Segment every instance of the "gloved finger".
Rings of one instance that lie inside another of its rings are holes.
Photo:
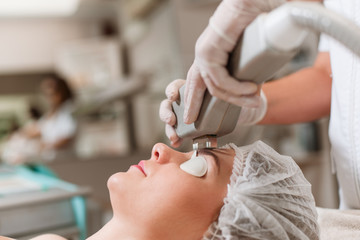
[[[176,148],[180,147],[183,141],[180,137],[179,140],[175,142],[173,142],[171,141],[170,143],[172,147]]]
[[[173,111],[172,106],[172,101],[168,99],[166,99],[161,102],[159,110],[159,114],[160,120],[172,126],[174,126],[176,123],[176,117]]]
[[[200,74],[196,66],[196,65],[193,64],[188,73],[187,81],[185,91],[184,98],[185,96],[184,120],[183,118],[184,123],[189,124],[193,123],[197,118],[201,107],[204,95],[206,89],[206,85],[202,79]]]
[[[170,141],[172,146],[175,147],[179,147],[181,145],[182,141],[182,139],[177,135],[175,130],[174,127],[167,124],[166,123],[165,130],[166,136],[168,137]]]
[[[188,84],[185,85],[185,90],[184,94],[185,102],[186,102],[189,96],[189,88],[194,84],[190,84],[191,82],[195,82],[200,80],[201,82],[201,77],[199,69],[197,65],[194,60],[194,62],[191,66],[188,71],[186,80]]]
[[[220,99],[233,104],[240,106],[253,107],[257,107],[260,102],[259,93],[261,89],[262,84],[257,84],[250,82],[245,82],[238,81],[238,86],[238,91],[233,91],[233,89],[221,88],[214,88],[211,80],[208,76],[204,76],[203,80],[210,83],[208,89],[210,94]],[[233,78],[227,81],[237,81]],[[252,94],[246,94],[250,92]]]
[[[165,93],[168,99],[172,101],[176,101],[179,97],[179,89],[184,85],[186,81],[182,79],[178,79],[173,81],[166,87]]]
[[[226,100],[228,102],[239,106],[251,108],[257,108],[261,105],[261,101],[262,99],[260,95],[261,95],[262,84],[258,84],[257,86],[258,88],[255,94],[249,95],[237,96],[231,95],[233,94],[228,94]]]
[[[213,67],[206,69],[207,74],[203,74],[203,78],[210,93],[214,96],[216,96],[222,92],[226,92],[227,94],[238,95],[251,95],[256,93],[258,89],[258,85],[252,82],[248,81],[240,81],[230,76],[226,68],[220,67]]]

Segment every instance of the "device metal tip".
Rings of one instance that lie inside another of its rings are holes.
[[[206,148],[208,149],[217,148],[217,137],[213,135],[208,135],[204,136],[193,139],[193,150],[197,150]]]

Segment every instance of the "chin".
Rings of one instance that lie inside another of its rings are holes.
[[[116,204],[119,200],[119,196],[123,196],[123,194],[125,186],[126,186],[124,173],[120,172],[121,173],[116,173],[111,176],[110,177],[107,182],[107,186],[109,191],[110,199],[111,203],[116,206],[118,204]]]
[[[107,182],[107,186],[110,192],[114,191],[118,191],[120,188],[124,183],[124,173],[120,172],[118,173],[116,173],[109,177],[108,181]]]

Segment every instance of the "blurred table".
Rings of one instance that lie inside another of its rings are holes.
[[[6,236],[18,239],[28,239],[33,236],[45,233],[46,232],[57,233],[67,238],[78,239],[83,239],[84,232],[86,224],[86,208],[84,198],[90,193],[90,189],[86,187],[80,187],[49,176],[34,172],[24,167],[12,167],[0,165],[0,235]]]

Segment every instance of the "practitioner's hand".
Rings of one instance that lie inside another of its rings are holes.
[[[165,92],[167,97],[167,99],[163,100],[161,103],[159,111],[159,115],[161,120],[166,123],[165,130],[166,134],[170,141],[172,146],[174,147],[178,147],[182,144],[182,139],[177,135],[174,127],[176,123],[176,116],[172,109],[172,103],[178,99],[179,97],[179,89],[185,84],[185,80],[180,79],[176,80],[175,80],[168,85]]]
[[[229,54],[234,48],[241,34],[246,26],[257,17],[260,13],[269,11],[285,2],[285,0],[223,0],[211,18],[207,27],[196,42],[195,53],[195,60],[188,73],[185,94],[185,99],[184,122],[190,124],[196,120],[201,106],[204,93],[207,88],[212,95],[226,101],[239,106],[256,107],[260,104],[260,99],[255,93],[259,90],[256,84],[248,82],[240,82],[230,76],[226,68],[228,62]]]

